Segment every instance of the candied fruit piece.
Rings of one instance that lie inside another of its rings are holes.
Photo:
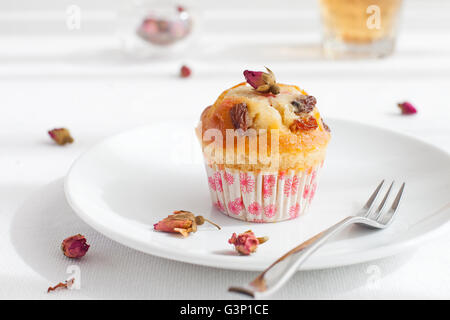
[[[299,119],[295,119],[291,126],[290,125],[290,130],[295,133],[302,131],[314,130],[314,129],[318,128],[318,124],[316,119],[312,116],[307,116],[309,117],[304,117]]]

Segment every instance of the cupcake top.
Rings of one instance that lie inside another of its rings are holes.
[[[227,129],[239,130],[242,135],[252,129],[259,139],[261,132],[270,132],[277,130],[279,139],[278,148],[281,158],[281,166],[287,169],[303,169],[314,166],[318,162],[323,160],[323,156],[313,156],[316,152],[324,151],[330,139],[330,129],[323,121],[316,106],[317,102],[315,97],[308,95],[305,91],[294,85],[277,84],[272,72],[268,69],[268,73],[248,71],[243,72],[248,82],[243,82],[223,92],[213,104],[205,109],[201,116],[201,130],[203,134],[209,129],[218,129],[225,138]],[[203,140],[204,148],[210,142]],[[257,165],[249,169],[261,167]],[[312,155],[312,159],[305,159]],[[247,153],[251,152],[246,148]],[[269,140],[269,150],[271,145]]]

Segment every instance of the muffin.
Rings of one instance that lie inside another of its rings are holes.
[[[330,136],[330,129],[324,122],[316,106],[316,99],[295,85],[277,84],[272,72],[268,68],[266,72],[244,71],[246,81],[226,90],[218,97],[214,104],[208,107],[202,112],[200,122],[197,128],[197,133],[202,145],[211,197],[213,203],[217,209],[231,217],[252,222],[273,222],[296,218],[306,212],[316,191],[319,170],[323,165]]]

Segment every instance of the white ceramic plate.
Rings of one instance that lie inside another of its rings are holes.
[[[110,138],[91,149],[77,160],[66,177],[65,192],[70,205],[85,222],[108,237],[134,249],[165,258],[214,267],[244,270],[262,270],[286,251],[357,210],[366,200],[379,182],[384,178],[406,183],[406,189],[397,219],[387,230],[373,231],[354,226],[324,246],[305,263],[302,269],[324,268],[357,263],[392,255],[402,250],[416,246],[449,220],[450,170],[450,157],[448,153],[411,137],[374,127],[342,120],[329,121],[333,136],[316,195],[308,214],[295,220],[269,224],[252,224],[230,218],[212,208],[199,146],[194,136],[193,126],[179,123],[165,123],[136,129]],[[209,218],[224,227],[219,231],[209,225],[200,226],[198,231],[186,238],[176,235],[153,231],[153,224],[177,209],[185,209]],[[233,232],[243,232],[251,228],[259,236],[269,236],[270,240],[261,246],[252,256],[238,256],[227,242]]]

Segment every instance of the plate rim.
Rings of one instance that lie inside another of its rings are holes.
[[[192,253],[186,254],[180,252],[175,256],[171,255],[173,252],[168,252],[150,244],[143,246],[140,242],[135,240],[131,237],[127,237],[110,228],[94,219],[84,210],[78,206],[72,197],[70,190],[70,180],[76,166],[87,156],[94,150],[123,135],[155,126],[170,121],[163,121],[161,122],[155,122],[140,126],[120,132],[105,138],[91,146],[81,153],[71,165],[64,179],[64,194],[69,205],[79,218],[95,230],[112,240],[135,250],[155,256],[171,260],[197,265],[222,269],[248,271],[260,271],[265,270],[257,264],[246,264],[240,265],[225,257],[217,257],[218,261],[213,262],[210,258],[203,259],[204,255]],[[335,262],[330,262],[327,258],[328,263],[305,264],[298,270],[315,270],[333,268],[367,262],[383,258],[389,257],[406,250],[412,249],[419,244],[423,243],[439,236],[449,224],[450,219],[440,225],[411,238],[407,238],[399,241],[393,244],[378,246],[367,251],[362,254],[355,255],[345,254],[344,262],[340,259]],[[328,117],[332,121],[336,121],[365,126],[378,130],[386,131],[390,133],[414,140],[427,146],[444,155],[450,159],[450,153],[443,149],[427,141],[420,137],[381,126],[353,120],[337,117]],[[152,252],[147,251],[149,247],[152,247]],[[196,262],[191,261],[194,256]]]

